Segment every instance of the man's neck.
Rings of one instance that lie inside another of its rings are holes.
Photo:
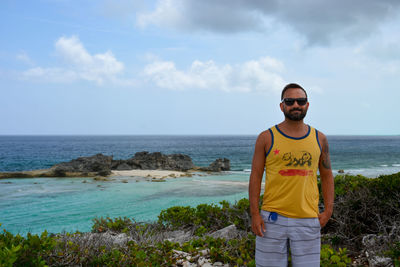
[[[278,125],[278,126],[282,132],[283,131],[286,134],[293,137],[301,137],[305,135],[308,131],[308,126],[302,121],[304,120],[299,121],[295,121],[287,119],[285,119],[285,120]]]

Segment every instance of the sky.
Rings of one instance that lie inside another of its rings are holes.
[[[281,89],[288,83],[296,82],[307,90],[310,106],[304,122],[329,135],[400,135],[399,105],[400,93],[400,0],[336,0],[264,0],[94,0],[90,1],[56,0],[16,1],[2,0],[0,4],[0,100],[0,135],[140,135],[144,134],[167,135],[255,135],[282,121],[284,117],[279,107]]]

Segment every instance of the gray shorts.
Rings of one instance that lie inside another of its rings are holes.
[[[256,236],[256,242],[255,259],[257,267],[276,266],[287,266],[288,262],[288,252],[290,247],[292,266],[295,267],[305,266],[310,267],[315,266],[320,267],[320,251],[321,247],[320,236],[320,224],[318,218],[303,218],[299,219],[293,218],[289,218],[279,215],[275,221],[273,217],[269,218],[271,212],[261,210],[261,215],[265,223],[266,231],[263,237]]]

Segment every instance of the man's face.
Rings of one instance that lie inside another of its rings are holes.
[[[285,102],[280,103],[280,106],[282,111],[287,119],[294,121],[301,121],[306,115],[308,108],[309,104],[307,101],[307,104],[302,106],[297,103],[297,101],[295,101],[293,105],[289,106],[285,104]],[[286,98],[306,98],[306,94],[305,93],[302,89],[298,88],[291,88],[286,91],[283,97]]]

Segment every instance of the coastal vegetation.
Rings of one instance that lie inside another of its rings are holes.
[[[184,206],[174,206],[162,211],[155,222],[137,222],[132,218],[93,218],[92,232],[88,233],[79,232],[50,234],[45,231],[39,235],[29,234],[25,237],[13,234],[4,229],[0,234],[0,266],[67,266],[72,265],[95,266],[180,266],[200,266],[207,262],[215,266],[254,266],[255,237],[250,228],[249,203],[248,199],[242,199],[234,203],[223,201],[218,204],[201,204],[196,207]],[[339,175],[335,177],[335,206],[332,218],[322,230],[321,266],[358,266],[386,264],[400,265],[400,173],[390,175],[383,175],[374,179],[361,176]]]

